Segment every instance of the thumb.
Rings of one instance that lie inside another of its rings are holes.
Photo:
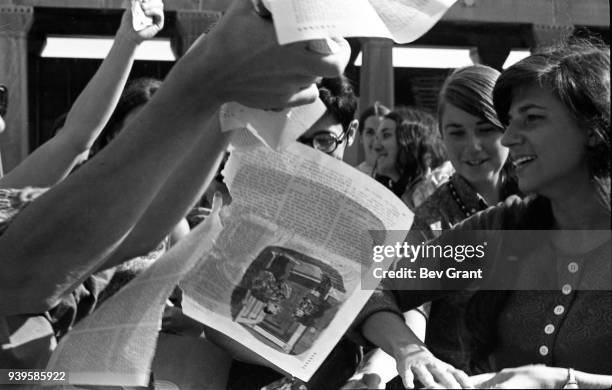
[[[214,193],[212,205],[212,209],[211,214],[213,214],[219,212],[219,211],[223,205],[223,197],[221,192],[218,191]]]

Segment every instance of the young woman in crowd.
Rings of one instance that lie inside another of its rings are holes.
[[[521,191],[531,196],[524,198],[510,197],[504,203],[476,214],[434,240],[433,244],[477,242],[488,242],[490,250],[483,263],[485,279],[455,283],[437,280],[409,285],[404,281],[394,280],[387,283],[395,291],[376,292],[362,314],[365,321],[358,320],[363,335],[393,356],[406,386],[411,388],[415,377],[426,386],[465,387],[472,385],[465,373],[438,359],[416,338],[398,314],[435,297],[451,294],[440,287],[463,287],[508,288],[504,291],[479,291],[471,298],[466,317],[474,342],[471,348],[471,366],[494,372],[493,377],[481,385],[514,388],[560,388],[567,385],[589,388],[609,388],[612,384],[612,363],[608,357],[612,344],[612,300],[610,244],[610,50],[585,43],[576,43],[568,46],[535,54],[505,70],[497,81],[493,95],[496,111],[506,129],[501,143],[508,147],[515,166]],[[428,259],[429,267],[443,269],[449,265],[441,259]],[[423,287],[438,291],[400,291],[404,282],[406,288]],[[522,236],[497,230],[532,230]]]
[[[458,69],[447,78],[441,89],[438,102],[438,120],[440,133],[450,161],[456,172],[415,210],[415,215],[408,242],[428,241],[472,215],[503,200],[518,191],[516,180],[511,176],[511,164],[507,162],[508,148],[502,145],[503,127],[497,117],[493,104],[493,88],[500,73],[494,69],[480,64]],[[466,292],[440,299],[425,307],[408,313],[407,323],[415,334],[426,334],[425,344],[434,355],[460,369],[468,370],[469,333],[463,324],[465,307],[472,294]],[[418,317],[419,312],[427,316],[427,333],[424,329],[425,316]],[[388,375],[382,378],[386,383]],[[361,372],[361,376],[369,372]]]
[[[377,157],[375,169],[375,178],[390,189],[408,205],[413,210],[421,204],[437,187],[436,176],[432,175],[432,169],[440,166],[445,160],[443,150],[440,146],[440,141],[435,129],[436,125],[435,118],[426,112],[413,108],[403,110],[403,116],[396,112],[392,112],[384,116],[377,131],[374,146]]]
[[[374,149],[374,145],[376,132],[385,115],[389,114],[392,111],[378,102],[375,103],[362,112],[359,118],[359,125],[358,129],[360,142],[364,150],[365,160],[359,164],[356,168],[368,175],[372,177],[378,154]]]

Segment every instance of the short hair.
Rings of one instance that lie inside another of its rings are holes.
[[[136,108],[148,103],[152,98],[155,93],[160,87],[162,83],[160,80],[152,78],[138,78],[129,82],[125,88],[111,117],[92,148],[93,155],[109,144],[123,128],[125,118]]]
[[[319,91],[319,96],[329,112],[339,121],[342,126],[343,130],[347,130],[351,122],[354,119],[358,101],[350,81],[344,76],[340,76],[333,78],[322,78],[317,84]]]
[[[438,122],[441,123],[441,119],[445,108],[445,103],[450,104],[476,117],[484,119],[498,128],[503,128],[502,124],[498,118],[493,102],[493,90],[496,82],[500,74],[500,72],[488,66],[482,65],[473,65],[456,69],[445,81],[440,91],[438,99]]]
[[[361,114],[359,118],[359,123],[358,130],[360,134],[362,133],[365,125],[365,122],[368,118],[373,116],[378,117],[382,117],[390,113],[391,111],[389,108],[381,104],[380,102],[376,101],[373,105],[365,109]]]
[[[442,119],[446,104],[450,104],[474,116],[485,120],[492,125],[503,130],[503,126],[497,115],[493,100],[493,90],[501,73],[495,69],[485,65],[474,65],[455,69],[444,82],[439,94],[437,112],[440,134],[442,134]],[[520,193],[514,167],[509,157],[501,171],[501,197],[505,198],[511,195]]]
[[[507,126],[509,119],[508,113],[515,92],[522,87],[534,85],[549,89],[565,106],[581,127],[593,141],[588,144],[586,149],[589,171],[593,178],[607,180],[608,184],[607,195],[609,199],[610,155],[610,50],[608,46],[592,43],[586,40],[576,40],[564,45],[545,49],[528,57],[506,69],[499,78],[493,92],[494,105],[501,122]]]

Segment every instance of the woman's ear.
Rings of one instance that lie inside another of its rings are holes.
[[[347,146],[351,146],[353,144],[357,130],[359,125],[359,120],[355,119],[350,122],[349,127],[347,133]]]

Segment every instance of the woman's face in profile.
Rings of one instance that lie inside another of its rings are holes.
[[[374,144],[374,148],[377,155],[376,167],[377,173],[392,177],[401,174],[397,171],[396,162],[398,158],[398,146],[396,134],[397,126],[396,122],[391,119],[385,118],[379,125],[377,130]]]
[[[444,103],[441,119],[441,125],[443,141],[447,151],[449,159],[457,172],[470,183],[488,182],[497,181],[500,172],[509,154],[509,150],[501,144],[503,129],[495,126],[485,119],[466,112],[449,103]]]
[[[589,181],[589,172],[586,160],[586,131],[580,127],[567,107],[547,88],[534,86],[515,89],[509,111],[509,124],[501,142],[509,148],[519,181],[519,188],[526,193],[536,193],[550,197],[566,196],[578,186]]]

